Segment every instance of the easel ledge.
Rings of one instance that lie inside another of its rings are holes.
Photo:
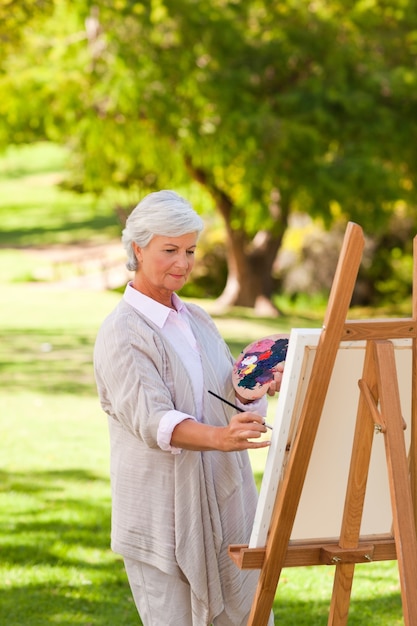
[[[321,565],[334,565],[342,563],[362,563],[376,561],[393,560],[397,559],[395,540],[391,535],[362,536],[356,548],[342,549],[334,538],[322,538],[310,541],[298,540],[290,540],[284,561],[283,567],[291,567]],[[265,560],[266,548],[250,548],[246,545],[230,545],[229,550],[229,556],[240,569],[262,569]]]

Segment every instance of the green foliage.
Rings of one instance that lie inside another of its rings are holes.
[[[9,146],[0,160],[0,212],[3,220],[0,235],[2,278],[9,281],[25,282],[63,280],[86,273],[86,259],[91,266],[94,259],[89,257],[89,247],[95,244],[102,245],[119,239],[122,227],[113,206],[134,206],[138,196],[132,191],[109,190],[98,199],[95,195],[75,193],[69,190],[66,182],[68,151],[54,144],[42,142],[29,145]],[[296,307],[322,311],[328,294],[341,244],[341,233],[336,230],[331,234],[324,233],[312,221],[306,226],[304,219],[300,227],[292,226],[287,232],[283,253],[294,257],[296,275],[302,278],[301,283],[293,283],[288,265],[281,274],[273,298],[278,310],[295,312]],[[366,253],[359,278],[361,286],[359,303],[376,306],[393,305],[392,315],[404,302],[404,315],[409,314],[409,300],[412,282],[412,255],[413,219],[400,214],[394,215],[384,235],[368,237],[371,251]],[[183,290],[182,295],[199,298],[218,297],[224,287],[227,271],[223,228],[219,216],[213,213],[210,205],[198,186],[192,184],[183,192],[204,214],[206,227],[199,241],[196,265],[191,280]],[[58,247],[70,245],[74,248],[67,261]],[[96,255],[96,265],[104,266],[107,262]],[[48,253],[40,251],[46,246],[53,246]],[[120,248],[120,266],[124,256]],[[121,272],[121,282],[127,277]],[[321,263],[325,255],[326,265]],[[365,315],[372,316],[372,311]]]
[[[9,39],[0,66],[0,145],[48,138],[69,145],[74,188],[101,194],[107,189],[123,189],[138,196],[157,188],[185,188],[192,179],[201,184],[224,220],[229,246],[228,271],[237,275],[240,293],[236,300],[246,304],[260,296],[271,298],[273,264],[293,211],[307,212],[328,228],[335,222],[355,221],[381,239],[395,216],[413,220],[411,230],[416,230],[417,101],[415,56],[417,45],[417,9],[414,0],[404,0],[393,8],[386,1],[313,2],[309,0],[277,2],[262,0],[246,3],[224,0],[202,3],[191,0],[163,0],[140,2],[129,0],[75,1],[39,0],[26,21],[30,4],[24,1],[21,11],[7,21]]]
[[[7,53],[14,52],[22,43],[24,29],[32,27],[37,18],[42,20],[53,12],[54,0],[0,0],[0,53],[1,57],[6,56]]]
[[[261,1],[249,3],[223,2],[197,3],[190,0],[161,0],[157,2],[103,1],[89,14],[88,2],[73,3],[56,2],[51,19],[46,12],[39,31],[16,24],[25,42],[23,54],[6,58],[3,106],[9,130],[2,128],[3,140],[39,134],[67,140],[78,154],[76,164],[84,184],[97,191],[108,185],[135,186],[145,189],[179,184],[186,179],[185,161],[209,174],[213,185],[233,200],[232,226],[254,235],[261,224],[268,229],[278,228],[278,220],[295,208],[320,216],[330,224],[335,212],[375,228],[383,228],[396,200],[415,201],[416,125],[415,119],[417,74],[414,62],[416,46],[417,14],[414,2],[404,0],[394,12],[386,3],[337,2],[327,3]],[[271,212],[271,200],[278,191],[279,207]]]

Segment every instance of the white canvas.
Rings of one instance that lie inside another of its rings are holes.
[[[309,465],[291,537],[292,539],[339,538],[346,490],[359,397],[358,381],[362,375],[366,343],[354,341],[341,343],[339,348]],[[278,401],[271,443],[266,462],[254,524],[249,547],[265,547],[279,481],[285,472],[286,446],[298,421],[312,368],[321,329],[294,329],[291,333],[283,379]],[[390,532],[392,519],[383,435],[377,433],[374,437],[361,531],[362,535]],[[411,412],[411,340],[393,340],[403,417],[409,425]],[[409,428],[405,432],[407,450],[409,446]]]

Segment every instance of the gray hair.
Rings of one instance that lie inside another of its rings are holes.
[[[203,219],[195,212],[190,203],[173,191],[169,190],[163,190],[151,193],[144,197],[132,211],[126,221],[125,227],[122,233],[122,242],[125,248],[128,258],[126,265],[127,269],[135,271],[138,267],[138,262],[131,244],[135,243],[142,248],[146,247],[155,235],[178,237],[193,232],[200,233],[204,226]]]

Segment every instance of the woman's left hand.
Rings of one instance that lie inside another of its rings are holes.
[[[271,382],[267,391],[268,395],[272,396],[276,393],[280,391],[283,373],[285,365],[285,361],[278,364],[274,373],[274,378]]]

